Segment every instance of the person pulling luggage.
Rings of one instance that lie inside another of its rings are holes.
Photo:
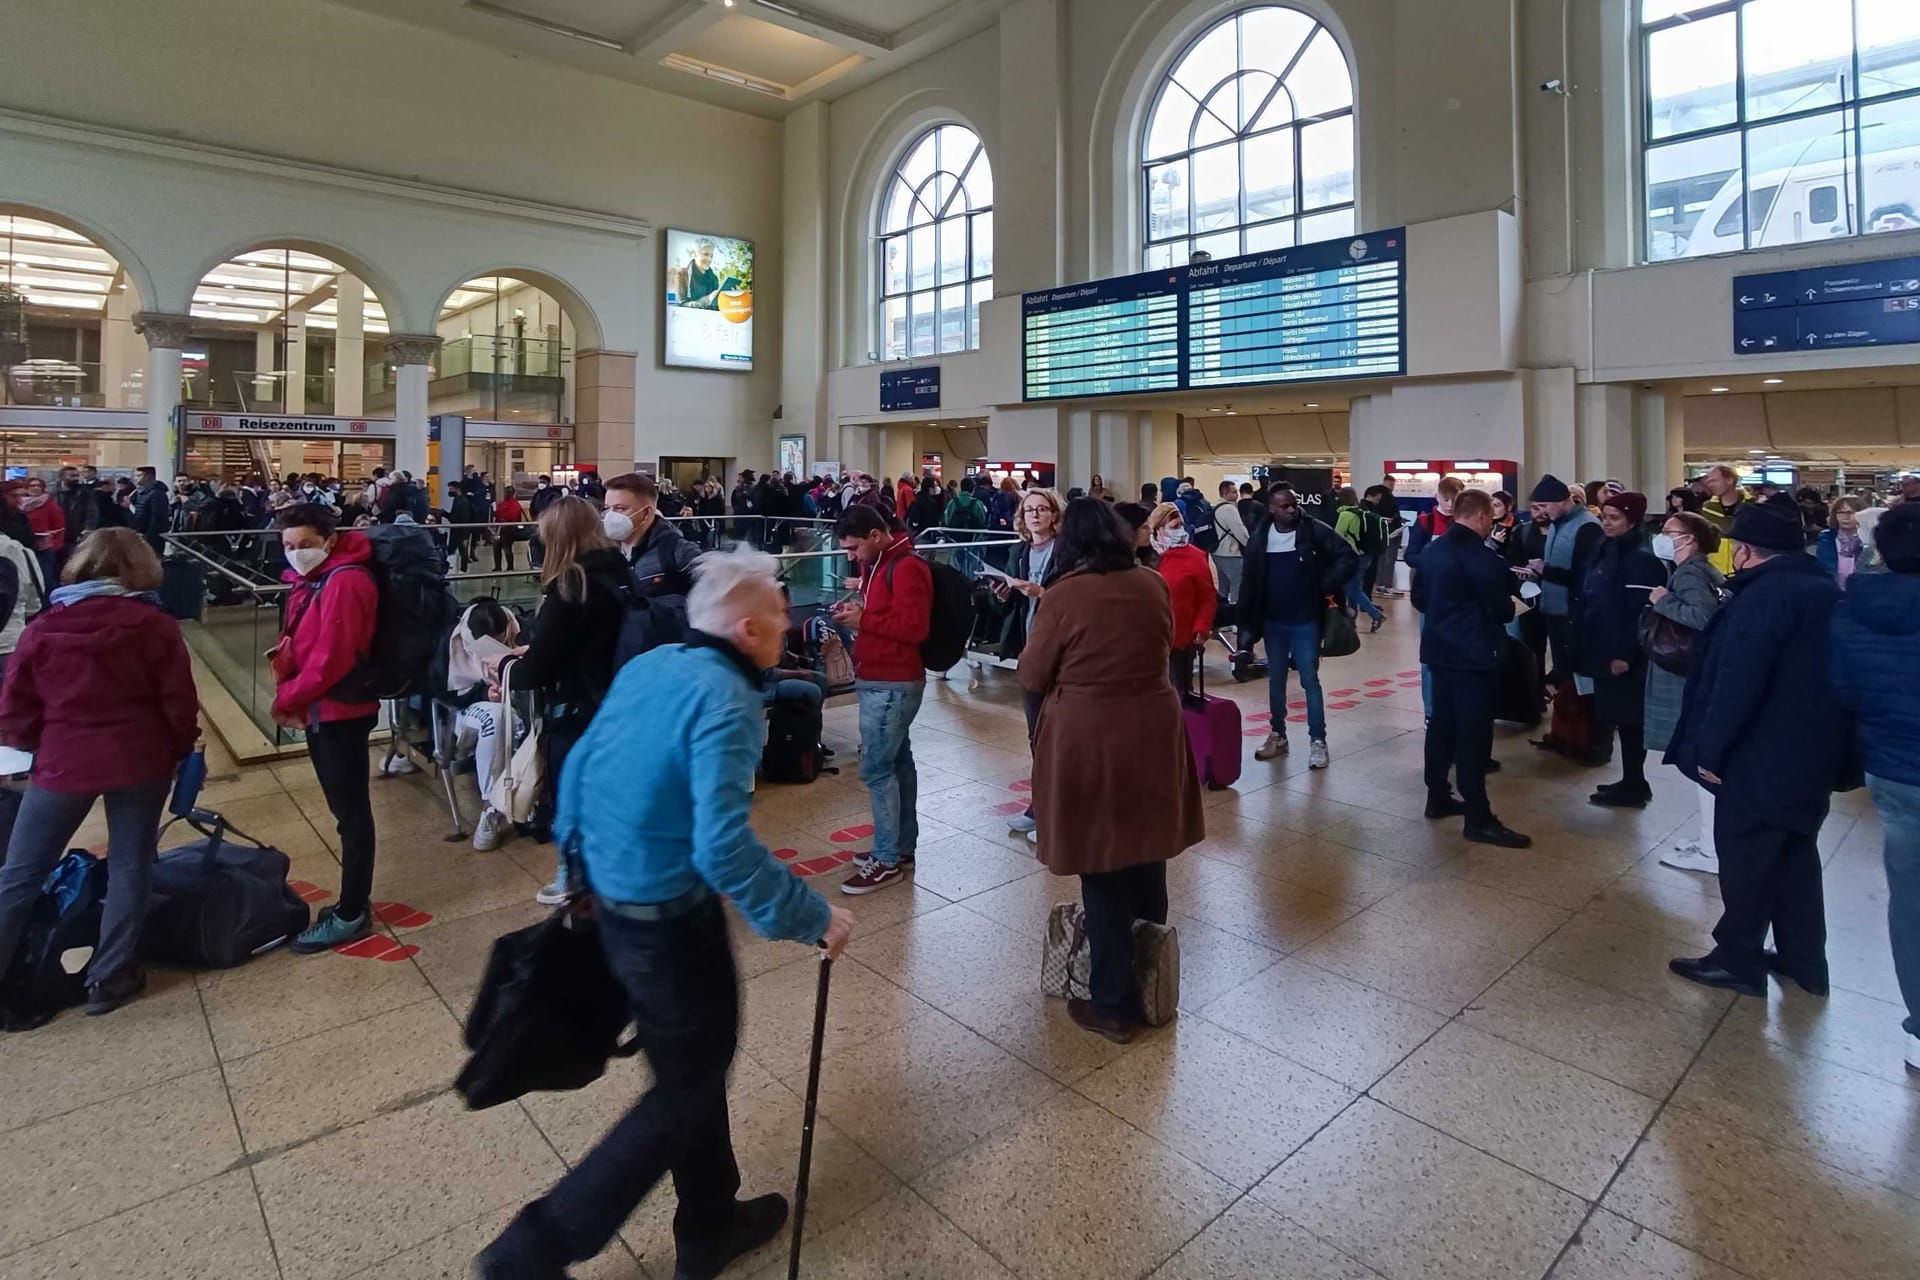
[[[562,1280],[569,1264],[596,1257],[654,1185],[670,1173],[680,1202],[674,1218],[675,1280],[711,1280],[736,1258],[775,1238],[787,1218],[788,1202],[777,1193],[739,1201],[740,1178],[729,1135],[726,1084],[738,1039],[739,983],[721,898],[728,897],[753,929],[767,938],[821,943],[837,959],[852,933],[853,915],[828,903],[772,856],[749,826],[753,779],[763,741],[761,672],[777,664],[789,621],[771,556],[743,550],[705,556],[694,566],[687,643],[656,647],[628,663],[563,767],[554,835],[593,894],[606,961],[627,992],[654,1083],[629,1112],[543,1197],[527,1205],[475,1261],[480,1280]]]

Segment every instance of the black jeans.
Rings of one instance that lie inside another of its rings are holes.
[[[1482,825],[1491,820],[1492,814],[1485,784],[1485,769],[1492,752],[1494,703],[1499,673],[1431,667],[1433,707],[1425,738],[1425,782],[1429,797],[1449,796],[1448,773],[1450,766],[1467,810],[1466,821],[1469,826]]]
[[[337,914],[350,920],[367,914],[375,866],[376,834],[370,798],[369,738],[378,717],[363,718],[323,722],[307,730],[310,760],[336,824],[341,844],[341,886],[335,908]]]
[[[1045,695],[1029,691],[1023,691],[1023,710],[1029,735],[1030,751],[1037,734],[1037,724],[1040,711],[1045,700]],[[1033,805],[1029,802],[1023,816],[1030,818],[1034,817]]]
[[[583,1159],[542,1198],[525,1207],[503,1235],[495,1254],[504,1274],[549,1274],[552,1268],[596,1257],[654,1185],[671,1172],[678,1202],[673,1224],[681,1262],[695,1261],[725,1240],[740,1182],[732,1145],[725,1087],[738,1036],[739,990],[731,944],[717,897],[684,916],[665,922],[638,922],[603,911],[600,916],[601,941],[610,968],[626,989],[654,1084]]]
[[[1184,699],[1192,692],[1195,657],[1193,648],[1176,647],[1171,650],[1169,660],[1169,672],[1170,682],[1176,693]]]
[[[1762,954],[1769,927],[1784,970],[1799,979],[1824,979],[1827,974],[1822,866],[1816,837],[1755,821],[1734,804],[1723,802],[1715,805],[1714,838],[1720,861],[1719,884],[1725,907],[1713,933],[1716,944],[1711,956],[1719,966],[1744,979],[1763,983],[1768,973]]]
[[[1617,725],[1613,726],[1601,724],[1602,729],[1610,729],[1617,734],[1622,772],[1621,785],[1636,790],[1645,790],[1648,786],[1644,770],[1646,754],[1644,730],[1642,726]]]
[[[1142,1001],[1134,970],[1133,922],[1138,919],[1165,925],[1168,912],[1165,863],[1156,861],[1109,872],[1082,874],[1081,878],[1082,900],[1089,948],[1091,1004],[1100,1015],[1136,1023],[1143,1022]]]

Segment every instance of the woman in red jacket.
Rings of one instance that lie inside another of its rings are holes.
[[[161,811],[177,768],[198,740],[198,706],[188,655],[176,622],[159,608],[160,561],[131,529],[109,528],[91,533],[67,563],[64,585],[51,593],[50,606],[27,627],[12,658],[0,703],[0,735],[9,745],[35,753],[32,781],[23,799],[0,876],[0,957],[14,956],[45,879],[98,798],[104,797],[109,834],[108,886],[98,946],[87,968],[88,1015],[109,1014],[143,990],[146,980],[136,958],[145,916]]]
[[[522,526],[526,515],[515,490],[509,485],[500,500],[495,504],[492,516],[495,527],[493,546],[494,571],[501,572],[503,555],[506,569],[515,569],[513,545],[528,538],[528,530]]]
[[[1183,695],[1191,691],[1194,650],[1203,647],[1212,627],[1217,604],[1217,585],[1210,555],[1190,543],[1178,505],[1164,501],[1153,510],[1145,524],[1151,545],[1159,556],[1158,571],[1165,580],[1171,594],[1174,623],[1169,671],[1174,688]]]
[[[20,505],[35,536],[33,549],[40,563],[43,582],[52,583],[57,579],[57,565],[64,553],[66,530],[65,515],[42,478],[35,477],[27,480]]]

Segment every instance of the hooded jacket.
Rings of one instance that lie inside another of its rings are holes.
[[[1909,785],[1920,785],[1920,573],[1854,574],[1832,617],[1829,660],[1834,699],[1857,714],[1867,773]]]
[[[278,685],[273,704],[274,715],[311,724],[376,716],[379,703],[337,702],[325,696],[370,653],[378,612],[378,587],[370,567],[373,546],[363,534],[353,530],[339,530],[333,552],[312,575],[304,577],[290,567],[281,577],[291,585],[281,639],[271,663]]]
[[[12,609],[4,623],[0,623],[0,655],[11,654],[16,650],[27,622],[46,607],[45,590],[37,560],[27,548],[13,538],[0,533],[0,557],[12,565],[17,584],[17,595]]]

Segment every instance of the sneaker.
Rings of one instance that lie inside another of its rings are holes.
[[[321,953],[371,935],[371,912],[363,912],[360,916],[351,918],[341,916],[333,906],[322,910],[313,924],[294,939],[289,945],[289,950],[296,954],[305,955]]]
[[[1037,847],[1040,842],[1036,829],[1026,832],[1026,838],[1029,843]]]
[[[485,852],[494,851],[506,840],[513,830],[512,824],[506,815],[489,806],[485,809],[476,825],[471,845],[476,851]]]
[[[382,761],[380,772],[386,776],[399,776],[417,772],[417,767],[406,755],[397,753]]]
[[[1037,820],[1034,815],[1029,812],[1013,816],[1008,823],[1009,831],[1015,833],[1033,832],[1037,826]]]
[[[1290,748],[1286,737],[1281,733],[1270,732],[1255,753],[1255,759],[1261,761],[1269,761],[1288,754]]]
[[[1716,854],[1706,851],[1699,842],[1686,842],[1659,859],[1660,864],[1677,869],[1709,875],[1718,875],[1719,863]]]
[[[147,980],[143,969],[132,967],[121,971],[88,988],[86,1016],[95,1017],[110,1014],[145,991]]]
[[[1369,634],[1376,633],[1381,629],[1384,621],[1384,615],[1377,615],[1372,618],[1369,630]]]
[[[692,1250],[676,1245],[674,1280],[715,1280],[736,1259],[760,1247],[778,1236],[788,1219],[788,1203],[783,1195],[772,1193],[754,1199],[735,1203],[733,1220],[725,1237],[706,1248]]]
[[[1309,764],[1310,769],[1317,770],[1328,768],[1330,762],[1330,757],[1326,740],[1314,740],[1310,743]]]
[[[900,866],[884,864],[873,858],[860,858],[855,861],[855,871],[840,887],[843,894],[858,896],[872,893],[903,880],[905,876]]]
[[[538,905],[549,907],[561,906],[570,901],[572,894],[564,881],[557,879],[537,891],[535,900]]]

